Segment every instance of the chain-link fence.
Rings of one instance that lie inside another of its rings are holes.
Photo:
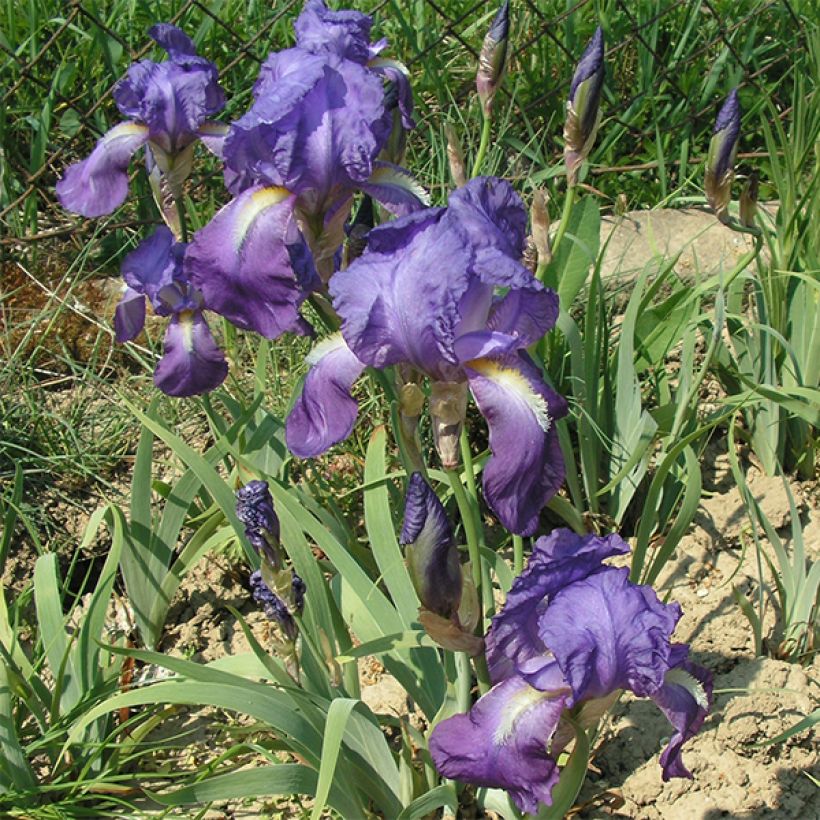
[[[703,154],[718,100],[739,83],[746,109],[740,159],[765,161],[759,119],[774,112],[788,118],[792,72],[806,65],[807,42],[817,35],[810,4],[775,0],[720,2],[716,0],[547,0],[514,2],[510,72],[503,91],[503,147],[515,159],[498,170],[512,176],[530,176],[558,161],[564,101],[575,62],[599,19],[606,33],[608,74],[604,102],[605,120],[592,161],[589,184],[607,197],[626,186],[634,203],[644,205],[663,197],[685,180]],[[247,107],[256,70],[269,51],[292,43],[292,24],[302,4],[297,0],[275,4],[226,0],[150,3],[41,0],[32,4],[6,4],[0,34],[0,63],[4,89],[0,101],[0,222],[4,257],[36,245],[69,252],[96,227],[64,213],[55,200],[54,183],[68,163],[88,153],[97,138],[119,118],[110,93],[129,63],[150,53],[154,47],[145,32],[160,19],[180,25],[194,37],[201,53],[217,64],[230,101],[224,118],[239,116]],[[468,129],[464,113],[475,109],[474,76],[478,50],[496,4],[455,0],[384,0],[348,3],[374,14],[377,33],[391,40],[390,54],[408,65],[414,82],[419,123],[410,156],[423,159],[449,117]],[[145,203],[125,207],[106,224],[108,230],[154,220],[145,189]],[[206,177],[218,185],[217,168]]]

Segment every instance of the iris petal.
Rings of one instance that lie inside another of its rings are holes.
[[[555,656],[577,700],[602,697],[617,689],[629,689],[639,696],[653,695],[660,689],[669,666],[670,639],[682,612],[676,604],[662,604],[651,587],[635,585],[628,580],[629,569],[608,568],[557,591],[539,620],[539,634],[545,645]]]
[[[115,336],[117,342],[122,343],[132,340],[137,337],[144,327],[146,311],[145,296],[133,289],[126,286],[122,296],[116,307],[114,316]]]
[[[149,130],[146,126],[131,122],[125,122],[114,127],[100,139],[89,157],[70,166],[55,187],[61,203],[66,209],[86,217],[96,217],[111,213],[124,202],[128,192],[128,178],[127,169],[133,154],[149,140]]]
[[[521,357],[508,356],[495,359],[482,358],[468,362],[465,367],[472,393],[488,424],[492,456],[483,470],[483,485],[487,502],[507,529],[516,534],[529,535],[535,532],[542,507],[558,490],[564,478],[564,465],[553,421],[566,413],[566,403],[543,382],[537,370]]]
[[[275,338],[287,331],[305,332],[298,309],[306,295],[294,270],[287,243],[296,227],[292,223],[294,197],[282,188],[256,186],[243,193],[220,210],[205,227],[196,232],[186,254],[184,269],[191,282],[202,291],[206,305],[243,329],[253,330],[269,338]]]
[[[664,781],[674,777],[693,777],[681,759],[681,746],[699,731],[711,707],[713,683],[711,672],[687,660],[688,646],[681,644],[673,644],[671,661],[672,667],[665,675],[663,687],[651,697],[676,730],[660,758]]]
[[[539,802],[551,805],[551,792],[558,780],[559,774],[556,761],[548,749],[569,696],[566,688],[555,692],[541,692],[531,687],[519,678],[513,677],[495,686],[475,704],[469,713],[457,715],[438,724],[430,736],[429,749],[438,770],[444,776],[485,786],[506,789],[522,812],[537,813]]]
[[[347,437],[352,431],[358,412],[358,405],[350,394],[351,387],[365,367],[348,348],[341,334],[334,334],[318,344],[307,359],[311,367],[301,391],[286,421],[286,441],[289,448],[295,455],[305,458],[316,456]]]
[[[164,354],[157,366],[154,376],[154,384],[169,396],[186,397],[211,391],[224,382],[228,369],[223,352],[218,348],[200,311],[181,311],[172,318],[167,328],[164,343]]]

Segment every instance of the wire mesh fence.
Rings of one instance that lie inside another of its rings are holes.
[[[787,0],[578,0],[520,0],[514,4],[510,72],[503,91],[504,127],[500,140],[511,159],[496,170],[507,175],[547,180],[560,157],[563,110],[573,66],[595,26],[601,21],[608,43],[604,125],[591,163],[590,185],[610,199],[626,188],[632,201],[642,206],[666,197],[684,181],[703,154],[718,100],[734,85],[741,85],[746,108],[740,158],[765,164],[759,121],[770,109],[788,118],[792,74],[816,33],[810,4]],[[154,52],[146,30],[160,19],[181,26],[193,36],[201,53],[217,64],[229,101],[224,120],[239,116],[247,107],[256,70],[269,52],[292,43],[292,23],[302,3],[293,0],[275,4],[227,0],[139,3],[134,0],[75,0],[69,3],[42,0],[28,4],[6,4],[0,15],[0,72],[5,87],[0,98],[0,219],[3,255],[52,240],[76,239],[93,228],[62,211],[56,201],[54,183],[68,163],[88,153],[97,138],[119,119],[111,91],[130,63]],[[496,3],[455,0],[383,0],[352,4],[374,15],[377,33],[391,40],[391,55],[406,62],[414,82],[419,127],[411,147],[411,157],[424,161],[449,118],[469,132],[469,112],[475,109],[474,78],[477,53]],[[154,219],[146,189],[144,200],[115,214],[106,227],[113,229]],[[218,202],[219,173],[215,166],[204,174]]]

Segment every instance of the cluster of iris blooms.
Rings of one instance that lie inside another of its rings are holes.
[[[147,299],[156,314],[171,317],[154,382],[167,394],[184,397],[212,390],[224,381],[228,365],[205,323],[204,309],[268,338],[314,332],[299,309],[312,296],[331,331],[309,354],[310,372],[286,422],[287,445],[299,457],[315,457],[351,434],[359,410],[350,389],[366,368],[394,368],[404,449],[418,469],[408,481],[402,543],[421,604],[419,620],[443,647],[486,658],[492,688],[467,712],[440,722],[430,735],[430,753],[442,775],[507,791],[524,812],[549,802],[559,775],[557,759],[578,728],[593,725],[623,689],[654,699],[675,730],[661,758],[663,777],[691,776],[681,761],[681,746],[699,730],[711,703],[711,675],[688,660],[688,646],[671,641],[681,611],[603,560],[629,551],[620,536],[580,536],[562,528],[540,539],[485,636],[477,633],[479,607],[445,510],[425,478],[417,425],[427,402],[436,449],[444,469],[456,469],[469,392],[488,423],[491,455],[481,473],[485,500],[506,528],[517,535],[536,535],[540,511],[564,481],[564,466],[554,424],[568,410],[526,351],[553,328],[558,314],[558,298],[523,263],[528,219],[524,203],[508,182],[491,177],[466,178],[457,145],[449,145],[456,183],[446,207],[427,207],[424,193],[402,165],[406,131],[413,127],[411,90],[404,66],[381,55],[388,43],[370,41],[371,17],[355,11],[331,11],[319,0],[308,0],[295,24],[296,46],[270,55],[259,72],[249,112],[226,127],[212,119],[225,105],[216,70],[177,27],[157,24],[149,33],[170,59],[134,63],[113,92],[126,121],[107,132],[87,159],[70,167],[56,188],[64,207],[88,217],[110,213],[127,198],[130,157],[143,147],[149,179],[165,223],[124,260],[125,292],[114,316],[118,341],[133,339],[144,326]],[[304,604],[305,585],[283,562],[272,499],[266,483],[254,480],[237,493],[237,513],[262,562],[251,581],[254,597],[279,626],[281,651],[298,681],[296,620]],[[568,186],[574,186],[597,133],[604,71],[604,36],[598,28],[579,63],[570,87],[564,133]],[[233,198],[205,226],[189,237],[182,196],[197,141],[223,160],[225,185]],[[741,111],[733,91],[718,118],[707,162],[706,197],[723,219],[730,196]],[[489,29],[480,57],[476,84],[487,126],[507,59],[510,4],[505,0]],[[543,200],[533,207],[532,231],[541,269],[551,255]],[[371,197],[397,218],[373,228]],[[353,225],[349,224],[355,199],[363,199]]]

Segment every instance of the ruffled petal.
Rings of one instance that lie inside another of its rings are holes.
[[[494,687],[477,701],[469,713],[456,715],[438,724],[430,736],[429,749],[437,769],[443,776],[484,786],[506,789],[521,811],[535,814],[539,803],[551,805],[551,793],[559,777],[557,763],[548,746],[557,728],[569,694],[565,688],[555,692],[541,692],[531,687],[518,677],[512,677]]]
[[[469,257],[461,237],[451,230],[441,230],[440,225],[442,213],[441,209],[426,209],[369,232],[367,250],[346,269],[335,274],[329,284],[335,307],[343,321],[342,330],[348,344],[358,358],[368,365],[379,368],[400,362],[408,362],[437,380],[451,381],[454,374],[447,370],[448,363],[457,364],[453,348],[459,317],[458,302],[471,283],[467,269]],[[429,275],[434,266],[437,275]]]
[[[630,583],[628,569],[608,568],[574,582],[555,593],[539,619],[539,634],[544,644],[555,656],[564,676],[572,688],[576,701],[602,697],[618,689],[629,689],[639,696],[654,695],[661,687],[669,667],[671,636],[681,615],[678,604],[663,604],[651,588]]]
[[[131,122],[125,122],[114,127],[101,138],[88,158],[70,166],[55,187],[62,206],[85,217],[96,217],[111,213],[124,202],[128,192],[128,179],[127,168],[134,153],[149,140],[149,130],[146,126]]]
[[[487,324],[491,330],[516,336],[519,341],[518,348],[525,348],[539,340],[554,326],[558,316],[559,304],[557,295],[554,290],[541,287],[536,279],[535,285],[509,291],[492,306]]]
[[[526,568],[515,580],[501,612],[494,618],[487,636],[487,657],[492,681],[497,682],[515,673],[531,675],[543,665],[543,655],[547,651],[539,633],[538,618],[545,609],[552,595],[559,590],[604,569],[603,560],[611,556],[629,553],[629,546],[616,534],[601,537],[593,535],[581,536],[566,528],[560,528],[537,540]]]
[[[366,63],[370,57],[370,32],[373,20],[370,16],[357,11],[345,9],[336,11],[328,9],[323,0],[308,0],[294,25],[297,47],[315,53],[331,53],[343,58],[362,64]]]
[[[691,774],[682,762],[681,747],[699,731],[712,706],[713,679],[710,670],[688,661],[688,646],[684,644],[673,644],[670,659],[671,669],[665,674],[663,686],[651,697],[676,730],[660,758],[664,782],[673,777],[692,778]]]
[[[465,369],[473,395],[488,424],[492,456],[484,467],[483,476],[484,493],[488,503],[508,530],[517,534],[530,535],[537,529],[540,511],[549,499],[556,493],[564,479],[564,464],[553,421],[566,413],[566,403],[542,381],[537,370],[521,357],[508,356],[494,359],[477,359],[466,363]]]
[[[133,289],[126,286],[122,296],[116,307],[114,316],[115,336],[117,343],[123,343],[132,340],[137,337],[144,327],[146,313],[145,296]]]
[[[365,367],[349,349],[341,335],[337,333],[320,342],[309,355],[308,362],[311,366],[302,389],[286,421],[286,440],[288,448],[297,456],[306,458],[318,455],[345,438],[351,433],[358,413],[358,405],[350,394],[352,386]]]
[[[276,338],[284,332],[305,332],[298,309],[306,295],[294,270],[288,246],[289,240],[298,241],[292,221],[294,197],[282,188],[255,186],[224,206],[205,227],[196,232],[185,256],[184,270],[189,279],[202,293],[207,307],[219,313],[241,328],[255,331],[269,338]]]
[[[201,312],[186,310],[174,316],[169,323],[164,340],[164,355],[160,360],[154,374],[154,384],[166,394],[177,397],[187,397],[211,391],[220,385],[227,376],[228,367],[223,353],[217,346]]]
[[[409,130],[413,129],[416,124],[412,115],[413,109],[413,96],[407,67],[397,60],[379,57],[375,57],[368,62],[368,67],[375,73],[395,84],[398,108],[401,115],[401,123],[404,129]]]

